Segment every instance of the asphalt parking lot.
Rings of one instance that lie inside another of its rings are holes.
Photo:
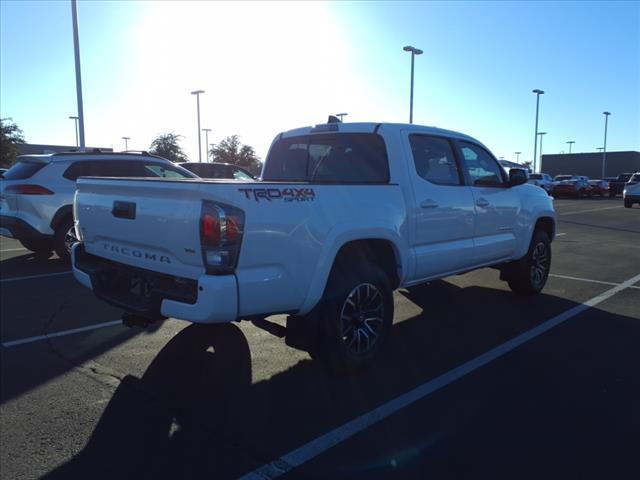
[[[285,346],[284,341],[247,322],[205,327],[170,319],[147,330],[125,328],[117,323],[121,312],[96,300],[55,257],[43,258],[31,254],[14,241],[3,238],[0,244],[1,306],[0,476],[4,479],[49,478],[275,478],[350,479],[497,478],[638,478],[640,443],[640,208],[625,209],[619,199],[556,200],[560,232],[553,244],[552,275],[542,295],[530,298],[513,296],[494,270],[485,269],[397,293],[393,334],[375,368],[355,378],[330,376],[306,354]],[[273,322],[284,324],[284,317],[270,317]]]

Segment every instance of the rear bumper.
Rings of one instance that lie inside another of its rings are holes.
[[[128,312],[154,319],[161,317],[170,317],[198,323],[223,323],[236,320],[238,312],[238,293],[235,275],[212,276],[203,274],[196,280],[176,277],[136,268],[86,253],[82,244],[75,244],[72,250],[72,262],[74,276],[80,283],[93,290],[97,297]]]
[[[49,239],[53,236],[43,234],[23,220],[19,218],[5,215],[0,215],[0,235],[20,240],[32,240]]]

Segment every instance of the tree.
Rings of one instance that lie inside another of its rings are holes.
[[[254,148],[248,145],[243,145],[239,140],[239,135],[233,135],[225,138],[218,144],[213,147],[209,152],[215,162],[227,163],[236,165],[244,168],[254,175],[258,175],[261,171],[262,165],[255,152]]]
[[[174,133],[167,133],[157,136],[152,142],[150,148],[150,153],[160,156],[174,162],[183,162],[187,161],[187,157],[178,143],[182,136]]]
[[[526,161],[522,163],[522,166],[527,169],[530,169],[532,165],[532,161]]]
[[[0,167],[7,168],[11,166],[16,160],[18,153],[17,145],[25,143],[25,142],[22,130],[15,124],[11,118],[0,119]]]

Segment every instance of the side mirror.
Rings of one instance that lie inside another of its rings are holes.
[[[509,170],[509,186],[515,186],[527,183],[528,179],[528,175],[525,169],[515,168]]]

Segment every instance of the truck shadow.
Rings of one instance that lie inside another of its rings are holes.
[[[117,388],[84,449],[68,462],[49,474],[47,478],[235,478],[285,453],[467,361],[497,345],[576,305],[573,301],[548,295],[529,298],[516,297],[505,291],[479,287],[460,288],[441,280],[431,285],[400,292],[424,311],[394,325],[392,336],[374,368],[355,377],[332,377],[316,362],[304,360],[266,380],[252,384],[252,360],[248,342],[240,329],[232,324],[207,326],[191,324],[171,339],[155,358],[141,378],[127,376]],[[345,472],[340,462],[331,466],[336,470],[306,474],[311,478],[396,478],[401,472],[376,458],[370,460],[380,467],[354,464]],[[637,320],[593,309],[596,321],[638,329]],[[416,449],[416,440],[399,437],[393,444],[396,449]],[[435,425],[429,434],[440,438],[448,436]],[[418,469],[411,478],[422,478],[419,462],[411,467]],[[481,391],[478,396],[490,396],[491,392]]]

